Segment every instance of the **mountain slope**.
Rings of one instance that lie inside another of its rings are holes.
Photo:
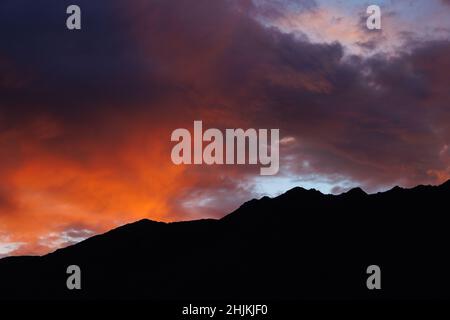
[[[447,203],[450,198],[450,181],[440,186],[419,186],[412,189],[395,188],[386,192],[369,195],[360,189],[354,189],[338,196],[324,195],[318,191],[295,188],[273,199],[266,197],[248,202],[221,220],[203,220],[170,224],[143,220],[121,227],[42,257],[15,257],[0,260],[0,299],[77,299],[108,298],[131,299],[137,298],[164,299],[367,299],[450,298],[448,288],[450,281],[446,275],[450,267],[447,256],[449,240]],[[80,265],[82,272],[82,290],[69,291],[66,287],[66,267],[73,264]],[[369,291],[366,286],[366,268],[371,264],[380,265],[382,274],[382,290]]]

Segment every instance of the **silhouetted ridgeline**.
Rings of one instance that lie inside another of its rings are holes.
[[[354,189],[338,196],[324,195],[318,191],[295,188],[276,198],[264,198],[247,202],[234,212],[220,220],[203,220],[168,224],[144,220],[129,224],[42,257],[15,257],[0,260],[0,299],[28,298],[35,299],[56,298],[60,299],[99,298],[204,299],[333,299],[450,298],[450,280],[448,206],[450,198],[450,181],[440,186],[419,186],[412,189],[395,188],[387,192],[369,195],[360,189]],[[80,265],[82,272],[82,290],[69,291],[66,287],[66,267],[73,264]],[[369,291],[366,286],[366,267],[373,264],[381,266],[381,290]]]

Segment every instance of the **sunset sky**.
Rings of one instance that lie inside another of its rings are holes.
[[[367,1],[345,0],[79,0],[63,1],[1,0],[0,9],[0,256],[46,253],[125,223],[144,218],[163,221],[174,221],[224,216],[247,200],[264,195],[274,196],[295,186],[317,189],[325,193],[339,193],[359,185],[369,193],[385,190],[397,185],[438,184],[450,179],[450,0],[405,0]],[[194,120],[201,120],[207,128],[279,128],[282,141],[280,148],[280,172],[275,176],[259,176],[259,165],[175,166],[171,160],[171,132],[177,128],[192,129]],[[366,27],[366,7],[371,4],[381,5],[383,29],[370,31]],[[66,28],[66,8],[71,4],[80,5],[82,12],[82,30],[70,31]]]

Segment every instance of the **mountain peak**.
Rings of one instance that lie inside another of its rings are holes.
[[[401,187],[397,185],[395,186],[386,192],[397,192],[402,191],[405,189]]]
[[[359,187],[356,187],[351,189],[345,193],[344,193],[345,195],[354,196],[366,196],[367,194],[363,189]]]
[[[448,180],[439,186],[442,188],[450,188],[450,179]]]

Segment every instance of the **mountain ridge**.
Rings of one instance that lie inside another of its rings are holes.
[[[339,195],[328,195],[312,189],[294,188],[274,198],[264,197],[247,201],[237,209],[220,219],[207,219],[167,223],[144,219],[124,225],[76,244],[39,257],[10,257],[0,260],[0,299],[164,299],[361,299],[450,298],[446,288],[450,281],[440,278],[450,266],[444,253],[449,240],[446,214],[442,211],[450,195],[449,181],[439,186],[418,186],[410,189],[396,188],[381,193],[369,194],[357,187]],[[385,287],[381,292],[366,290],[366,267],[373,264],[381,265]],[[70,291],[66,287],[66,267],[73,264],[79,265],[83,273],[83,290]]]

